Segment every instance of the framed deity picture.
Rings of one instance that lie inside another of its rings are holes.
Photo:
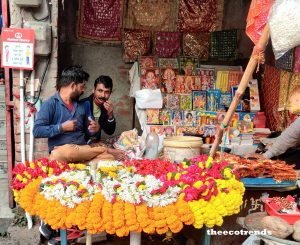
[[[206,110],[206,102],[207,92],[203,90],[193,90],[192,93],[192,106],[193,110]]]
[[[150,89],[154,90],[156,89],[160,89],[160,76],[159,69],[157,68],[142,68],[141,71],[141,75],[140,79],[141,83],[141,89]]]

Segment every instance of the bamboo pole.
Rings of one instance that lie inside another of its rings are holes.
[[[254,56],[256,55],[252,55],[248,63],[245,71],[243,75],[240,83],[237,90],[232,102],[231,103],[229,108],[217,133],[216,134],[215,140],[210,151],[210,157],[214,157],[220,143],[221,143],[222,139],[223,133],[231,119],[237,107],[240,102],[243,95],[248,85],[248,81],[251,79],[252,75],[258,64],[258,59]],[[269,39],[269,27],[267,23],[266,25],[263,32],[261,37],[256,45],[258,47],[262,50],[265,50],[267,44]]]

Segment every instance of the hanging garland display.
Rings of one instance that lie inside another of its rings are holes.
[[[120,237],[129,235],[130,231],[163,234],[169,231],[176,233],[180,231],[184,225],[192,225],[196,228],[219,226],[223,225],[223,217],[239,213],[245,188],[227,162],[216,162],[204,155],[188,161],[177,164],[161,160],[132,160],[123,162],[113,161],[100,161],[95,168],[81,164],[67,164],[44,159],[18,164],[14,170],[13,190],[16,202],[31,215],[37,215],[54,229],[63,229],[76,226],[81,230],[86,230],[92,234],[106,230],[110,234],[115,234]]]

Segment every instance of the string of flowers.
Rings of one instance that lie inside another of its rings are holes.
[[[65,167],[66,171],[57,175],[49,174],[34,178],[23,187],[17,186],[15,199],[25,210],[31,214],[39,216],[54,229],[77,226],[82,230],[86,229],[90,233],[94,234],[105,230],[109,233],[122,237],[128,235],[131,231],[163,234],[171,231],[175,233],[180,231],[184,225],[193,225],[196,229],[205,226],[210,227],[222,225],[224,217],[239,212],[240,207],[245,189],[243,185],[232,171],[227,162],[218,163],[204,156],[199,157],[179,164],[173,164],[167,161],[155,160],[135,160],[131,162],[100,161],[97,166],[97,171],[93,172],[89,166],[70,164]],[[150,166],[143,167],[143,161]],[[17,173],[23,176],[22,170]]]

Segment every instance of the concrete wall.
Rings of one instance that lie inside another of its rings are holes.
[[[57,46],[58,48],[57,36],[58,5],[58,0],[52,0],[52,19],[53,41],[53,48],[50,65],[49,66],[42,89],[40,98],[42,100],[46,99],[50,96],[55,92],[55,86],[57,78]],[[21,8],[15,5],[14,1],[10,1],[10,11],[11,23],[10,27],[14,27],[19,28],[22,26],[22,21],[29,21],[33,20],[32,13],[31,11],[34,11],[35,16],[39,18],[44,17],[47,13],[47,9],[44,0],[42,6],[35,10],[32,8]],[[17,118],[19,114],[19,101],[18,97],[20,93],[19,92],[19,70],[13,70],[13,80],[14,110],[15,119],[14,120],[15,144],[16,147],[15,158],[17,162],[21,161],[20,150],[20,124]],[[48,155],[47,139],[35,139],[35,151],[34,158],[38,158],[43,157]],[[35,65],[36,73],[35,78],[40,78],[41,80],[42,73],[46,63],[46,57],[39,57],[35,56],[36,67]],[[29,124],[25,125],[26,129],[26,159],[28,159],[29,145]],[[25,77],[29,75],[28,72],[25,72]]]

